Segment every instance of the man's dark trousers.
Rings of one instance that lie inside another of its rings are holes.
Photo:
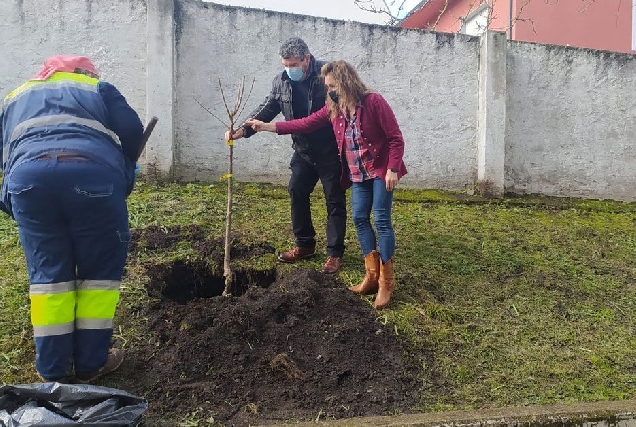
[[[327,214],[327,224],[326,228],[327,246],[327,256],[342,257],[344,250],[344,241],[346,229],[346,201],[345,192],[340,183],[341,169],[341,163],[336,155],[326,160],[312,162],[310,158],[294,152],[290,163],[291,175],[288,188],[291,200],[291,218],[293,231],[296,239],[296,245],[303,247],[316,247],[315,230],[312,222],[310,201],[310,197],[319,179],[322,184],[326,202]]]

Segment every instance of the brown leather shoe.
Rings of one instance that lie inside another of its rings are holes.
[[[333,256],[328,256],[324,265],[323,266],[322,273],[327,274],[334,274],[338,272],[341,266],[342,262],[342,258]]]
[[[294,248],[286,252],[282,252],[278,254],[278,260],[283,262],[292,263],[296,262],[296,261],[312,257],[315,252],[315,248],[311,247],[305,247],[295,246]]]
[[[124,358],[124,351],[116,348],[110,348],[108,356],[107,361],[104,366],[96,371],[86,374],[76,374],[76,382],[82,384],[86,384],[91,382],[117,369],[122,363]]]

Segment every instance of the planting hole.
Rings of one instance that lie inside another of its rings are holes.
[[[225,285],[225,279],[222,271],[214,271],[210,264],[202,260],[177,260],[171,263],[150,266],[147,271],[150,281],[148,285],[148,291],[150,295],[172,300],[180,304],[184,304],[196,298],[209,298],[222,295]],[[266,288],[276,280],[276,269],[261,270],[241,268],[233,271],[234,276],[231,287],[232,296],[242,296],[251,285]]]

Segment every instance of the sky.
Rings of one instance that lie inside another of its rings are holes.
[[[349,20],[368,23],[373,23],[384,24],[388,19],[388,15],[384,14],[364,11],[359,8],[354,2],[354,0],[209,0],[215,3],[233,6],[242,6],[246,7],[301,14],[344,20]],[[403,9],[407,11],[419,4],[421,0],[386,0],[386,3],[390,5],[394,14],[402,3],[404,3]],[[382,0],[364,0],[370,4],[374,4],[376,8],[384,8]]]

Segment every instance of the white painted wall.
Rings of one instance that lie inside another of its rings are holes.
[[[394,109],[406,139],[405,160],[410,172],[402,183],[415,187],[462,190],[484,181],[493,191],[636,200],[635,102],[636,64],[632,55],[506,41],[498,36],[480,46],[478,38],[380,26],[226,6],[192,0],[89,0],[68,2],[63,0],[7,0],[0,3],[0,92],[3,96],[37,71],[45,58],[58,53],[87,55],[95,61],[105,79],[117,85],[144,120],[147,113],[161,118],[141,162],[177,179],[215,181],[226,172],[228,149],[223,139],[224,127],[201,107],[200,103],[219,117],[226,118],[217,83],[220,78],[230,102],[243,75],[256,83],[242,119],[268,94],[273,76],[282,71],[278,53],[280,43],[292,35],[304,37],[316,57],[323,59],[344,59],[352,63],[369,86],[383,94]],[[260,134],[235,143],[235,177],[242,181],[287,182],[291,138]]]
[[[513,193],[541,193],[547,195],[636,200],[636,97],[633,92],[636,85],[636,59],[631,55],[564,47],[512,42],[508,45],[507,123],[505,157],[506,188]]]
[[[463,20],[460,30],[461,33],[476,36],[481,36],[487,31],[489,14],[490,10],[488,4],[484,2],[466,16]]]
[[[47,57],[58,54],[90,56],[100,72],[102,79],[114,83],[143,119],[145,115],[146,103],[146,7],[144,2],[133,0],[88,0],[78,1],[56,0],[1,0],[0,7],[0,92],[2,97],[36,73]]]

